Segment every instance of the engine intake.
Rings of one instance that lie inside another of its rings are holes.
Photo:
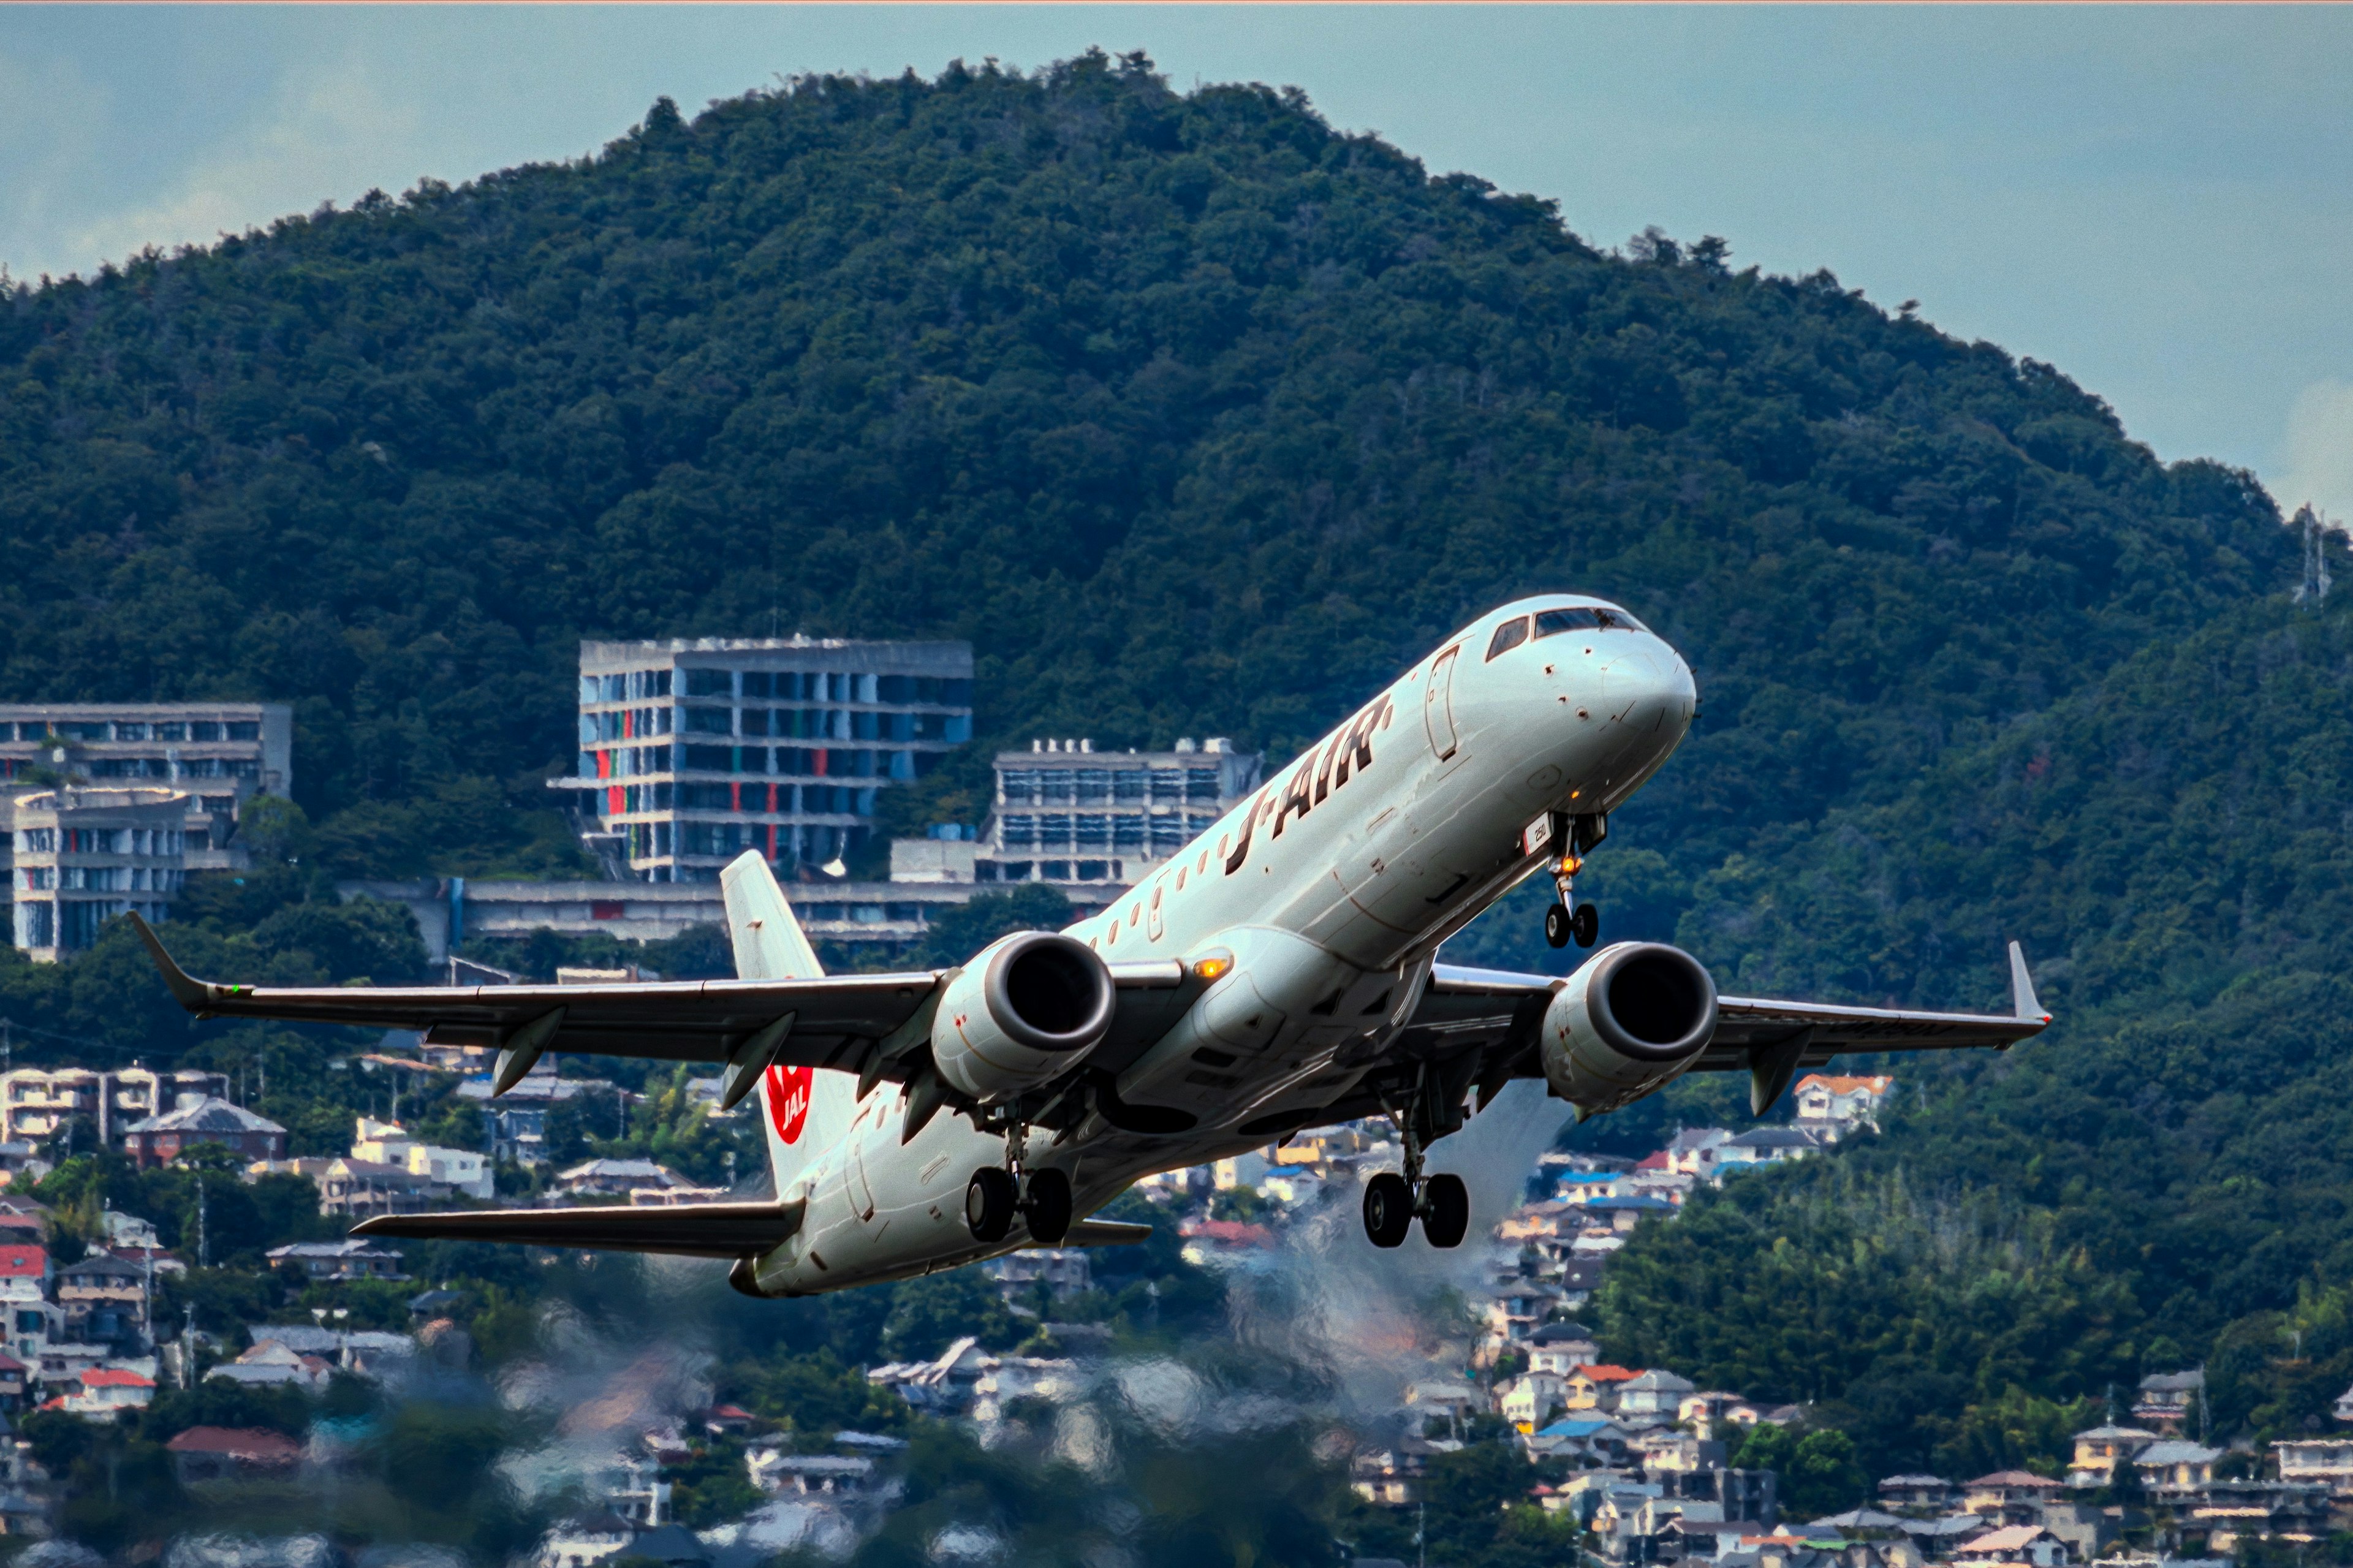
[[[1704,965],[1680,949],[1662,943],[1627,942],[1608,946],[1577,970],[1549,1004],[1540,1027],[1544,1073],[1554,1092],[1588,1114],[1613,1110],[1656,1090],[1688,1068],[1712,1040],[1716,1016],[1716,989]]]
[[[1000,1102],[1051,1079],[1077,1065],[1107,1034],[1113,1012],[1114,990],[1108,970],[1093,950],[1066,935],[1034,931],[1015,933],[984,950],[950,981],[935,1016],[932,1042],[934,1065],[945,1084],[981,1104]]]

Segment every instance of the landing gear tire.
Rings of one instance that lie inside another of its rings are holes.
[[[1422,1225],[1425,1238],[1433,1247],[1455,1248],[1467,1234],[1470,1217],[1470,1205],[1466,1186],[1457,1174],[1440,1173],[1430,1176],[1425,1184]]]
[[[1546,909],[1544,924],[1546,939],[1550,946],[1556,949],[1565,948],[1571,939],[1571,920],[1568,912],[1556,902]]]
[[[984,1244],[998,1243],[1008,1234],[1017,1208],[1017,1194],[1012,1176],[1002,1168],[982,1168],[974,1173],[967,1189],[965,1214],[969,1231],[976,1240]]]
[[[1380,1172],[1367,1182],[1362,1205],[1366,1236],[1377,1247],[1392,1248],[1401,1246],[1411,1226],[1413,1203],[1411,1190],[1404,1177],[1394,1172]]]
[[[1059,1169],[1047,1168],[1029,1174],[1023,1207],[1031,1240],[1045,1246],[1058,1246],[1066,1236],[1072,1218],[1073,1198],[1068,1176]]]
[[[1591,947],[1598,937],[1598,908],[1590,903],[1579,904],[1567,921],[1568,931],[1579,947]],[[1555,913],[1558,912],[1558,907],[1555,905]]]

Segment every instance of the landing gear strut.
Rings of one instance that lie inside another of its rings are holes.
[[[1377,1247],[1393,1248],[1402,1244],[1415,1217],[1420,1219],[1425,1238],[1433,1247],[1451,1248],[1460,1245],[1467,1232],[1470,1215],[1467,1189],[1460,1177],[1448,1172],[1423,1176],[1423,1144],[1416,1124],[1419,1118],[1410,1111],[1392,1118],[1398,1127],[1404,1148],[1404,1173],[1380,1172],[1366,1183],[1362,1209],[1367,1237]]]
[[[1052,1167],[1024,1173],[1022,1153],[1028,1141],[1028,1123],[1018,1120],[1008,1123],[1006,1164],[976,1171],[968,1185],[965,1207],[967,1226],[976,1241],[992,1245],[1008,1236],[1017,1214],[1025,1219],[1032,1240],[1044,1246],[1059,1245],[1067,1234],[1073,1215],[1073,1195],[1067,1173]]]
[[[1598,909],[1590,903],[1577,904],[1573,892],[1573,879],[1582,866],[1584,853],[1600,842],[1607,833],[1607,816],[1596,814],[1567,818],[1568,844],[1550,868],[1559,900],[1546,910],[1545,927],[1547,944],[1556,949],[1567,947],[1573,939],[1578,947],[1590,947],[1598,938]]]

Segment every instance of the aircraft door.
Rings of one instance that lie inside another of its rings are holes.
[[[869,1139],[869,1115],[862,1112],[852,1129],[849,1149],[844,1163],[844,1188],[852,1210],[861,1222],[871,1222],[875,1215],[876,1205],[866,1167],[865,1151]],[[870,1103],[877,1108],[883,1103],[883,1097],[877,1096]],[[884,1119],[878,1115],[872,1117],[873,1125],[878,1129]]]
[[[1154,886],[1149,901],[1147,918],[1147,932],[1149,939],[1156,942],[1162,937],[1164,925],[1162,911],[1163,897],[1166,882]]]
[[[1433,753],[1440,762],[1453,758],[1459,744],[1451,700],[1451,688],[1460,646],[1444,650],[1432,661],[1424,695],[1425,725]]]

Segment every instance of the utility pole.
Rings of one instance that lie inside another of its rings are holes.
[[[185,1318],[181,1344],[181,1367],[183,1391],[192,1388],[195,1351],[195,1303],[189,1302],[185,1306]]]
[[[201,1172],[197,1178],[198,1194],[199,1268],[209,1268],[208,1258],[207,1214],[206,1209],[207,1190]]]

